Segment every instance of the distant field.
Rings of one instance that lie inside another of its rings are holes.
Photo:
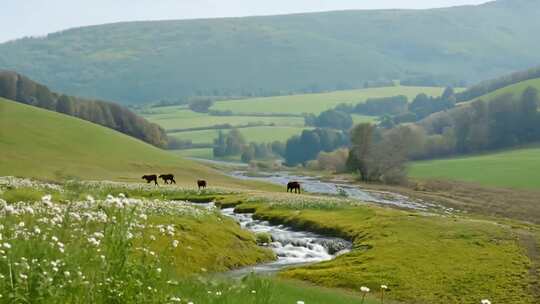
[[[419,87],[398,86],[394,87],[375,88],[341,91],[317,94],[307,94],[238,100],[217,102],[212,109],[221,110],[229,110],[235,113],[296,114],[309,113],[318,114],[323,111],[330,109],[341,103],[350,103],[354,104],[362,102],[369,98],[405,95],[411,100],[419,93],[424,93],[434,96],[442,94],[443,89],[434,87]],[[229,124],[233,126],[244,126],[250,124],[271,124],[275,126],[264,126],[244,128],[240,129],[247,142],[258,142],[285,141],[294,135],[300,134],[305,129],[303,117],[269,117],[247,116],[215,116],[191,111],[185,106],[170,106],[147,109],[140,113],[150,121],[158,124],[167,130],[210,127],[222,124]],[[217,136],[219,130],[215,129],[169,133],[170,137],[185,140],[190,140],[195,144],[211,144]],[[375,122],[377,117],[352,114],[354,123]],[[185,151],[182,155],[212,157],[206,149],[195,151]]]
[[[246,142],[255,142],[259,143],[277,141],[285,141],[294,135],[300,134],[306,128],[302,127],[281,127],[278,126],[274,127],[252,127],[239,129],[246,140]],[[213,141],[218,135],[219,130],[205,130],[201,131],[180,132],[169,134],[170,137],[186,140],[190,140],[194,143],[200,144],[205,143],[213,143]],[[224,132],[228,132],[228,130],[224,130]]]
[[[459,158],[430,161],[414,162],[410,168],[410,175],[416,178],[423,179],[435,178],[471,182],[488,186],[507,187],[523,189],[540,189],[540,147],[538,148],[529,148],[512,150],[498,153]]]
[[[154,173],[172,173],[176,175],[178,182],[191,184],[195,178],[205,178],[213,180],[216,184],[234,186],[256,185],[234,180],[199,164],[182,158],[174,153],[162,150],[113,130],[75,118],[0,98],[0,176],[9,175],[57,180],[67,178],[122,180],[140,181],[143,174]],[[257,187],[267,187],[258,183]]]
[[[153,122],[158,124],[167,130],[172,129],[179,129],[203,127],[208,127],[223,124],[228,124],[235,126],[246,125],[250,123],[263,123],[268,124],[273,123],[279,126],[304,126],[304,119],[301,117],[264,117],[242,116],[213,116],[205,114],[193,112],[189,110],[170,107],[171,113],[145,115],[145,118]]]
[[[258,98],[218,102],[211,108],[217,110],[229,110],[236,113],[251,113],[255,112],[264,113],[293,113],[297,114],[306,113],[312,113],[317,114],[328,109],[332,108],[341,103],[350,103],[354,104],[366,101],[369,98],[385,97],[399,95],[406,95],[410,100],[420,93],[425,93],[432,96],[438,96],[442,94],[444,88],[430,87],[418,87],[396,86],[394,87],[372,88],[364,89],[340,91],[316,94],[305,94],[262,98]]]

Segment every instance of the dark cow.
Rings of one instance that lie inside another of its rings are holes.
[[[176,184],[173,174],[163,174],[159,176],[164,182],[166,184]]]
[[[147,183],[151,183],[152,181],[156,184],[154,185],[158,185],[157,178],[158,178],[157,175],[153,174],[155,175],[146,175],[142,176],[142,180],[143,179],[147,181]]]
[[[201,188],[204,189],[207,187],[207,182],[204,180],[199,180],[198,179],[197,184],[200,191]]]
[[[301,186],[299,182],[289,182],[287,185],[287,192],[296,193],[301,193]]]

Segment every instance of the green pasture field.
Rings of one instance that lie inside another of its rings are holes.
[[[536,278],[529,273],[529,267],[533,267],[520,242],[520,233],[509,225],[501,225],[493,221],[477,219],[455,215],[449,216],[402,211],[360,204],[331,202],[307,196],[287,196],[278,194],[265,198],[251,198],[249,202],[238,206],[238,210],[254,210],[257,218],[312,231],[344,237],[354,241],[354,250],[331,261],[286,270],[279,275],[284,278],[305,280],[319,285],[357,290],[364,285],[376,291],[382,283],[389,286],[388,297],[405,303],[480,303],[480,299],[489,299],[494,303],[536,303],[530,288]],[[538,236],[538,230],[532,230]],[[533,241],[532,246],[539,246]]]
[[[255,123],[274,124],[278,126],[304,126],[304,119],[301,117],[266,117],[244,116],[214,116],[201,113],[197,113],[187,109],[182,109],[178,110],[173,107],[170,107],[171,113],[161,114],[144,114],[144,117],[150,121],[160,125],[166,130],[177,129],[182,129],[204,127],[211,127],[216,125],[229,124],[233,126],[239,126],[246,125],[250,123]]]
[[[69,178],[121,180],[140,181],[143,174],[174,173],[179,183],[191,184],[198,178],[212,179],[216,184],[266,187],[273,187],[260,183],[247,183],[232,179],[195,162],[186,160],[173,153],[159,149],[143,142],[110,129],[82,120],[54,112],[6,100],[0,98],[0,160],[0,176],[12,175],[57,180],[61,180]]]
[[[282,142],[295,135],[299,135],[306,128],[302,127],[285,127],[278,126],[274,127],[255,127],[238,129],[244,137],[246,142],[267,143],[278,140]],[[213,143],[213,140],[218,137],[219,130],[204,130],[202,131],[198,131],[180,132],[168,134],[171,137],[183,140],[190,140],[194,143],[203,144],[201,143],[209,144]],[[224,134],[230,130],[223,130]]]
[[[410,166],[410,175],[415,178],[422,179],[444,179],[471,182],[488,186],[505,187],[523,189],[540,189],[540,148],[535,147],[533,148],[527,148],[511,150],[488,154],[428,161],[413,162]]]
[[[393,87],[374,88],[329,92],[330,93],[306,94],[237,100],[218,102],[211,108],[217,110],[229,110],[235,113],[251,113],[255,112],[262,113],[292,113],[296,114],[307,113],[319,114],[319,113],[334,107],[341,103],[345,103],[354,104],[366,101],[369,98],[386,97],[400,95],[406,95],[411,101],[417,94],[424,93],[433,96],[437,96],[441,95],[444,89],[439,87],[418,87],[397,86]]]

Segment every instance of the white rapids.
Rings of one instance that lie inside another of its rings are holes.
[[[339,255],[349,252],[353,243],[340,238],[328,237],[309,232],[296,231],[282,225],[273,225],[267,221],[263,221],[254,219],[252,214],[243,214],[235,213],[233,208],[229,208],[220,210],[223,214],[236,220],[243,228],[256,233],[269,233],[272,237],[272,242],[266,245],[273,250],[277,256],[277,260],[266,264],[262,264],[233,271],[233,274],[241,275],[252,272],[259,273],[269,273],[274,272],[286,267],[332,260]]]

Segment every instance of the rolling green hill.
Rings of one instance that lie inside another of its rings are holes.
[[[439,160],[415,162],[411,165],[410,172],[411,176],[421,179],[428,179],[432,178],[471,182],[489,186],[505,187],[523,189],[540,189],[540,148],[535,148],[519,149],[487,154]]]
[[[492,100],[493,98],[507,94],[510,94],[518,98],[528,87],[533,87],[540,90],[540,78],[535,78],[537,79],[532,79],[524,81],[498,89],[487,94],[481,96],[475,99],[481,99],[487,101]]]
[[[69,177],[75,177],[87,179],[127,180],[138,181],[143,174],[156,173],[174,173],[178,182],[191,184],[198,178],[206,178],[214,185],[239,186],[250,185],[226,177],[210,169],[117,132],[79,119],[0,98],[0,176],[9,175],[57,180]]]
[[[163,100],[176,101],[184,96],[206,95],[233,96],[261,96],[295,92],[311,92],[362,87],[365,81],[426,78],[431,82],[477,81],[537,64],[540,41],[531,36],[540,30],[540,2],[535,0],[500,0],[482,5],[426,10],[372,10],[346,11],[279,16],[173,21],[137,22],[111,24],[73,29],[38,38],[27,38],[0,45],[0,67],[17,71],[48,85],[53,89],[75,95],[134,103]]]

